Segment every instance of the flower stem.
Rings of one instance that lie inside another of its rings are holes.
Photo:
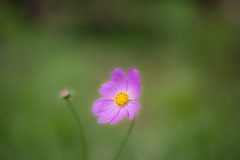
[[[82,122],[81,124],[80,118],[77,113],[74,107],[73,108],[73,104],[67,99],[66,100],[67,102],[71,111],[72,111],[72,113],[77,123],[79,129],[81,141],[82,141],[83,155],[84,159],[87,160],[88,160],[87,152],[86,143],[83,131]]]
[[[127,133],[120,146],[117,152],[113,158],[113,160],[117,160],[121,154],[129,137],[131,133],[135,120],[135,117],[132,121],[131,125]]]

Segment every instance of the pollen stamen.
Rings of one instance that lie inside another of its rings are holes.
[[[119,106],[123,106],[129,101],[128,94],[125,92],[120,92],[115,95],[114,103],[118,105]]]

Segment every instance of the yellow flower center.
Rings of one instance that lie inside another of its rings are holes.
[[[123,106],[129,101],[128,94],[125,92],[121,92],[117,93],[114,100],[115,104],[117,104],[119,106]]]

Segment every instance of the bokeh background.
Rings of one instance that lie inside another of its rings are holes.
[[[112,158],[128,130],[131,123],[126,116],[122,121],[112,126],[97,123],[98,117],[93,115],[91,108],[94,101],[101,96],[98,91],[102,83],[109,81],[111,72],[120,67],[127,73],[131,67],[136,68],[141,75],[142,92],[139,98],[141,106],[136,118],[135,125],[131,136],[120,158],[122,160],[240,160],[240,154],[240,1],[236,0],[151,0],[147,1],[141,0],[50,0],[9,0],[0,2],[0,160],[77,160],[82,159],[82,149],[77,125],[67,105],[59,96],[60,90],[67,89],[71,90],[71,99],[82,119],[88,144],[89,156],[90,160],[107,160]]]

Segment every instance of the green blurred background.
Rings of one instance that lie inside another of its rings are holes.
[[[101,96],[98,91],[102,83],[109,81],[111,72],[120,67],[126,72],[132,67],[136,68],[141,75],[142,92],[139,98],[141,105],[132,134],[120,158],[122,160],[240,160],[240,28],[240,0],[164,0],[160,1],[154,0],[145,1],[141,0],[51,0],[9,0],[0,2],[0,160],[77,160],[82,159],[82,151],[78,129],[73,117],[67,105],[59,96],[60,90],[69,89],[72,94],[71,98],[83,122],[91,160],[107,160],[112,158],[128,130],[131,123],[126,116],[122,121],[112,126],[97,123],[98,117],[93,115],[91,108],[94,101]]]

